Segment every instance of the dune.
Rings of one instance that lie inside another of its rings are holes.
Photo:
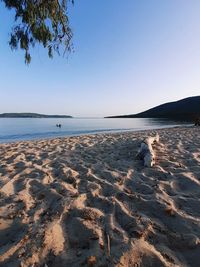
[[[161,140],[153,146],[155,154],[155,165],[150,168],[143,166],[143,162],[136,158],[137,153],[143,138],[154,135],[155,131],[147,131],[106,134],[101,134],[14,143],[0,144],[0,266],[17,267],[36,266],[68,266],[72,267],[83,266],[95,266],[102,267],[111,266],[121,267],[136,266],[146,267],[199,266],[200,258],[200,128],[189,127],[156,130]]]

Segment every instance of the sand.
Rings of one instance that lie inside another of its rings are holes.
[[[145,168],[142,161],[135,158],[143,138],[152,135],[155,131],[130,132],[113,134],[103,134],[17,143],[0,145],[0,266],[56,266],[60,267],[95,266],[103,267],[110,266],[124,267],[129,266],[141,267],[184,266],[200,267],[200,128],[189,127],[157,130],[160,137],[160,143],[155,145],[156,163],[153,168]]]

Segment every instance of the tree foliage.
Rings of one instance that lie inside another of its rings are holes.
[[[0,0],[5,3],[5,6],[9,9],[14,10],[15,14],[15,23],[12,29],[9,42],[10,47],[13,49],[21,48],[25,53],[25,61],[28,65],[31,61],[30,48],[35,46],[36,43],[42,44],[44,48],[46,48],[48,52],[49,57],[52,59],[54,52],[60,52],[60,48],[64,45],[64,52],[71,51],[72,47],[72,32],[69,25],[69,21],[67,12],[68,8],[68,4],[72,3],[73,4],[75,0]]]

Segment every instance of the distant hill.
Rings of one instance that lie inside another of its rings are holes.
[[[181,119],[190,120],[200,116],[200,96],[195,96],[193,97],[189,97],[178,101],[166,103],[155,107],[145,111],[137,114],[125,115],[111,116],[106,118],[162,118],[177,119]]]
[[[2,113],[4,114],[0,114],[0,118],[72,118],[72,116],[66,115],[47,115],[35,113]]]

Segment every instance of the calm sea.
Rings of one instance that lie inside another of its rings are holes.
[[[130,130],[135,131],[140,130],[161,128],[168,127],[177,126],[183,124],[177,121],[171,121],[162,119],[140,119],[136,118],[130,119],[111,119],[95,118],[97,119],[75,118],[62,119],[46,118],[48,119],[41,118],[37,119],[33,118],[0,118],[0,143],[14,142],[15,141],[26,140],[43,139],[56,137],[71,136],[76,135],[97,133],[104,132],[109,132],[126,131]],[[60,124],[63,126],[60,128],[56,127],[56,124]]]

